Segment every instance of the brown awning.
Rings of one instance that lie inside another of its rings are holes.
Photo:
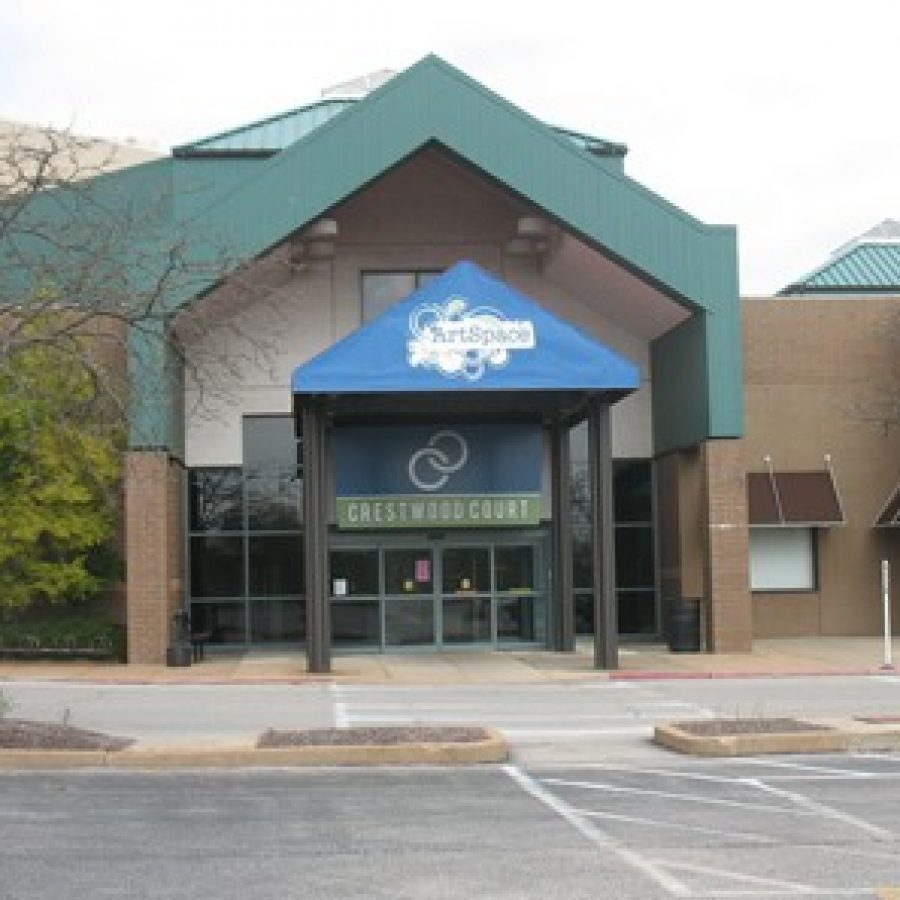
[[[747,474],[749,522],[750,526],[796,526],[823,527],[844,524],[845,518],[837,489],[831,471],[826,470],[807,472],[778,471]]]
[[[875,527],[900,527],[900,483],[898,483],[890,494],[882,510],[876,519],[875,523]]]

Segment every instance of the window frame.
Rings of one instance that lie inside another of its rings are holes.
[[[751,594],[804,594],[817,593],[820,589],[819,556],[819,527],[801,526],[753,526],[749,527],[748,548],[748,583]],[[809,582],[807,586],[764,586],[758,587],[754,585],[754,535],[766,534],[770,535],[779,534],[789,534],[805,533],[807,537],[809,577]]]

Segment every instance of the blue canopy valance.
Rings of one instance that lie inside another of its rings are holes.
[[[513,288],[464,260],[292,372],[292,392],[304,395],[509,391],[579,391],[627,393],[639,388],[640,372],[633,363],[545,310]]]

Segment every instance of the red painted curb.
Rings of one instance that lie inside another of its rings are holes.
[[[618,670],[609,672],[608,679],[617,681],[668,680],[695,680],[804,677],[884,675],[886,670],[877,668],[849,668],[845,669],[818,669],[783,671],[635,671]]]

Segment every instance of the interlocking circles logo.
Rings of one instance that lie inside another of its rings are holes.
[[[463,468],[468,460],[469,451],[467,442],[459,432],[449,430],[442,430],[434,433],[428,440],[425,446],[415,451],[409,459],[408,472],[411,483],[421,491],[431,492],[438,491],[446,485],[451,475]]]
[[[534,324],[529,320],[510,320],[493,307],[483,306],[468,310],[466,299],[454,295],[443,304],[424,304],[413,310],[409,317],[408,366],[435,369],[445,376],[462,378],[469,381],[481,380],[488,368],[502,368],[508,364],[511,351],[535,349],[536,343]]]

